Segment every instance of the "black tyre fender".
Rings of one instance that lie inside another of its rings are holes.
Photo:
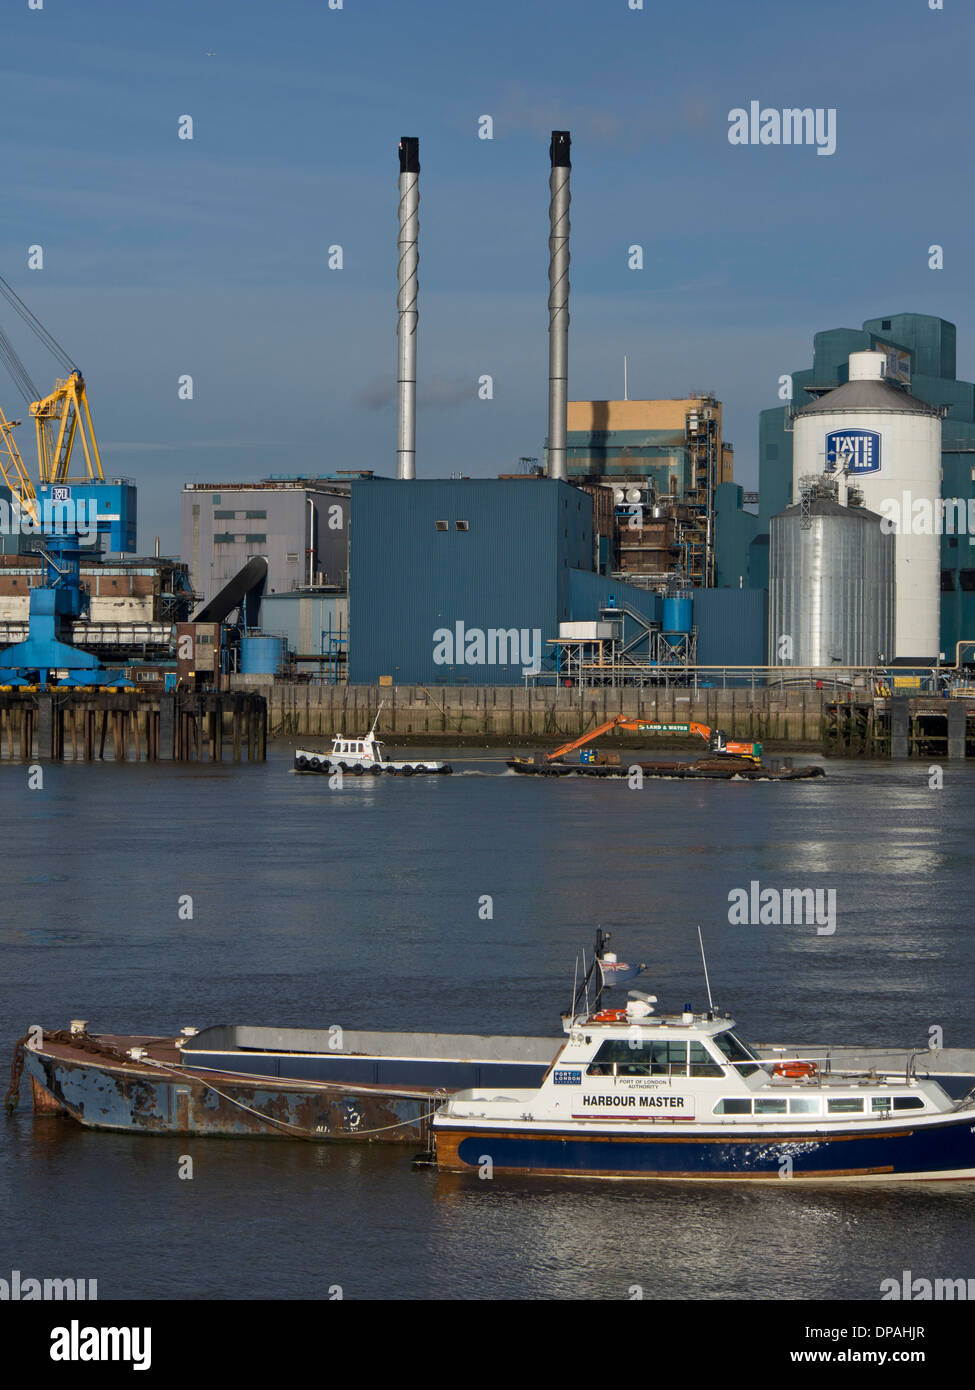
[[[306,769],[309,765],[309,760],[303,756],[296,757],[296,767],[301,770]]]
[[[422,765],[418,765],[414,768],[414,772],[418,775],[425,774],[428,769]]]
[[[380,776],[382,773],[382,767],[374,766],[369,769],[369,774],[372,776]]]
[[[361,765],[353,765],[350,770],[354,776],[361,776],[365,773],[365,768]]]
[[[406,776],[410,776],[414,774],[414,769],[412,765],[406,765],[401,769],[402,775]]]
[[[444,765],[441,770],[442,774],[447,775],[452,774],[453,770],[450,765]]]

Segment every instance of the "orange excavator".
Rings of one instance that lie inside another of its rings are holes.
[[[576,739],[566,743],[545,756],[546,761],[551,762],[591,742],[605,733],[618,729],[641,733],[655,733],[677,735],[693,733],[707,742],[709,753],[715,756],[726,756],[749,759],[756,764],[761,761],[762,747],[761,743],[729,741],[723,732],[695,722],[675,723],[648,721],[619,714]]]
[[[621,764],[618,753],[583,760],[597,765],[568,764],[562,761],[565,755],[583,747],[607,732],[619,729],[639,733],[657,733],[667,735],[695,735],[707,742],[709,756],[697,761],[637,762],[634,766],[650,777],[703,778],[767,781],[808,779],[825,775],[822,767],[815,764],[793,769],[791,758],[782,764],[762,764],[762,743],[732,741],[721,731],[696,722],[678,723],[646,720],[618,714],[580,737],[569,741],[547,754],[537,752],[530,758],[514,758],[507,760],[507,767],[516,773],[561,776],[581,774],[597,777],[628,777],[634,769]]]

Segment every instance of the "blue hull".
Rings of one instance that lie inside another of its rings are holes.
[[[975,1177],[975,1110],[962,1116],[919,1128],[894,1127],[861,1135],[829,1137],[790,1133],[774,1136],[753,1133],[734,1137],[687,1137],[670,1134],[639,1136],[596,1134],[584,1136],[555,1131],[526,1133],[490,1131],[473,1132],[469,1126],[435,1125],[438,1166],[452,1171],[477,1170],[490,1158],[494,1171],[530,1172],[558,1175],[687,1179],[744,1179],[788,1177],[821,1179]]]

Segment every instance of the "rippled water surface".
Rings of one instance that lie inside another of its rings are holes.
[[[0,1024],[7,1049],[34,1022],[53,1029],[82,1016],[94,1031],[168,1032],[214,1022],[557,1034],[578,947],[590,947],[595,924],[612,927],[620,953],[649,962],[662,1007],[704,999],[695,926],[703,925],[715,998],[754,1041],[920,1044],[940,1025],[946,1046],[975,1046],[972,1014],[975,769],[946,766],[944,790],[930,789],[926,764],[829,764],[827,778],[802,784],[649,782],[638,793],[621,782],[519,778],[506,772],[500,751],[446,751],[456,766],[481,775],[423,779],[350,779],[338,794],[322,778],[292,774],[290,749],[277,746],[262,767],[62,766],[45,768],[43,791],[29,791],[24,767],[0,766],[6,880],[0,934]],[[100,1297],[323,1298],[337,1284],[348,1298],[625,1298],[635,1284],[655,1298],[878,1298],[880,1281],[907,1269],[929,1277],[972,1277],[975,1187],[801,1188],[451,1177],[411,1168],[409,1148],[338,1148],[286,1141],[173,1139],[101,1134],[30,1112],[25,1084],[19,1111],[0,1131],[0,1273],[97,1278]],[[728,893],[755,880],[763,886],[836,889],[836,928],[729,925]],[[194,1157],[193,1181],[178,1180],[179,1156]],[[192,895],[193,920],[179,920],[179,899]],[[478,917],[483,895],[493,898],[493,919]]]

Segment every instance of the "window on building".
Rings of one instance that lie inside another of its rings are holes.
[[[245,519],[267,519],[267,514],[266,510],[248,510],[244,513]]]
[[[265,544],[267,540],[266,534],[246,534],[243,539],[248,544]]]
[[[286,559],[287,563],[297,563],[299,560],[299,554],[296,552],[287,552]]]
[[[892,326],[892,321],[889,319],[883,319],[882,322],[882,330],[889,331]]]
[[[232,510],[216,510],[214,513],[214,519],[229,520],[235,519],[235,512]]]
[[[236,537],[231,533],[215,533],[213,539],[214,544],[234,544]]]
[[[222,499],[220,494],[213,494],[211,499],[214,506],[220,506]]]
[[[449,528],[448,520],[435,520],[435,528],[439,531],[446,532]]]
[[[942,592],[951,592],[955,590],[954,573],[950,570],[941,570],[941,583],[940,587]]]
[[[469,521],[465,520],[456,520],[455,523],[456,530],[465,532],[470,530]]]
[[[959,573],[960,587],[963,592],[971,592],[975,591],[975,569],[961,569]]]

